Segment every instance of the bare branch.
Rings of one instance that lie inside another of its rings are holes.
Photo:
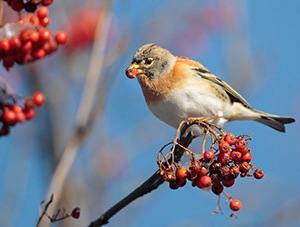
[[[57,205],[57,203],[60,199],[64,185],[72,165],[76,157],[77,152],[80,146],[86,139],[97,117],[92,111],[92,105],[95,99],[97,86],[101,76],[104,65],[105,48],[108,35],[108,32],[111,22],[110,1],[105,1],[104,16],[99,17],[94,45],[92,49],[91,59],[88,72],[86,79],[84,90],[77,114],[74,132],[72,134],[66,146],[60,161],[53,175],[50,187],[49,188],[48,194],[56,193],[56,200],[50,208],[54,210]],[[99,113],[99,108],[94,112]],[[104,96],[99,98],[104,100]],[[105,101],[99,101],[99,103],[103,103]]]
[[[40,217],[38,221],[36,226],[38,227],[41,222],[41,221],[44,216],[44,214],[45,216],[50,205],[53,201],[53,194],[52,194],[49,201],[47,203],[44,208],[44,209],[40,215]],[[43,200],[40,205],[41,205],[41,207],[44,202]]]
[[[165,181],[160,173],[160,170],[157,170],[152,176],[132,192],[127,196],[117,203],[104,213],[97,219],[94,221],[90,223],[89,227],[96,227],[101,226],[108,223],[109,219],[129,204],[138,198],[143,196],[148,193],[156,189]],[[167,166],[169,162],[173,161],[173,160],[177,163],[179,162],[182,156],[185,151],[181,146],[188,147],[191,142],[192,142],[193,138],[191,134],[184,136],[186,131],[187,127],[183,127],[182,129],[181,127],[181,133],[180,137],[179,142],[182,146],[175,145],[174,155],[171,156],[169,160],[168,160],[163,163]]]

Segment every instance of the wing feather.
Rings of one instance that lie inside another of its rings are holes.
[[[238,102],[248,108],[252,108],[251,107],[247,101],[236,91],[229,85],[224,81],[217,77],[213,74],[206,70],[202,68],[194,68],[195,71],[197,71],[198,75],[202,77],[201,78],[208,80],[213,83],[218,85],[224,89],[229,96],[231,101],[234,102]]]

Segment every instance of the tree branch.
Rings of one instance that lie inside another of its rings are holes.
[[[138,198],[143,196],[146,194],[151,192],[151,191],[156,189],[165,181],[160,173],[160,170],[158,170],[147,180],[127,196],[121,200],[109,209],[99,217],[99,218],[92,222],[90,224],[88,227],[96,227],[101,226],[108,223],[109,219],[129,204]],[[189,146],[193,139],[192,135],[188,133],[187,137],[183,136],[186,129],[186,127],[183,127],[179,141],[179,142],[182,146],[187,147]],[[176,145],[173,160],[177,163],[179,162],[185,150],[180,146]],[[167,161],[166,160],[165,164],[171,161],[172,157]]]
[[[105,1],[104,11],[105,15],[102,19],[99,15],[99,19],[97,23],[97,30],[95,36],[95,42],[92,49],[91,59],[84,89],[77,114],[77,116],[74,130],[63,152],[63,154],[53,175],[51,183],[49,188],[48,195],[49,196],[54,193],[56,198],[51,207],[54,211],[62,193],[64,185],[72,165],[76,157],[79,148],[88,136],[97,117],[92,110],[92,103],[94,102],[96,95],[98,82],[99,82],[104,65],[105,48],[107,40],[109,28],[111,24],[111,20],[110,1]],[[97,107],[95,112],[99,113],[99,109]],[[102,100],[99,101],[101,108],[102,106]],[[45,223],[45,225],[49,225],[49,223]],[[99,99],[104,99],[104,95],[103,97]]]

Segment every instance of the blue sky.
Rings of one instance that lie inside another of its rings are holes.
[[[103,114],[95,125],[91,135],[80,149],[69,176],[70,201],[65,204],[66,208],[78,206],[82,208],[82,217],[77,221],[69,220],[70,226],[85,226],[147,179],[157,169],[156,160],[157,151],[174,136],[175,130],[154,117],[147,108],[137,80],[129,80],[124,73],[138,47],[146,43],[156,43],[171,50],[174,54],[189,57],[202,62],[211,71],[237,89],[253,107],[267,112],[299,119],[300,80],[298,66],[300,55],[300,2],[295,0],[286,2],[261,0],[257,1],[231,1],[224,3],[220,1],[191,1],[183,4],[179,1],[131,1],[127,4],[116,1],[113,5],[113,21],[117,32],[114,40],[128,39],[128,47],[115,64],[104,72],[116,74],[108,91]],[[253,156],[253,163],[266,172],[265,178],[261,180],[239,178],[235,185],[227,191],[233,196],[243,201],[243,207],[237,220],[229,220],[230,211],[223,196],[221,204],[224,211],[223,215],[211,215],[217,204],[217,197],[210,192],[204,192],[189,185],[174,191],[170,190],[167,184],[163,184],[156,190],[131,204],[110,220],[109,226],[246,226],[296,226],[300,224],[299,215],[300,166],[298,161],[299,151],[297,143],[299,136],[299,122],[287,126],[287,133],[283,134],[254,122],[233,122],[226,125],[226,130],[239,134],[249,133],[254,138],[250,143]],[[41,88],[48,96],[48,108],[39,110],[36,119],[23,125],[15,127],[9,137],[1,138],[0,167],[0,206],[1,222],[7,226],[34,226],[38,217],[38,205],[46,196],[54,167],[52,150],[56,150],[59,156],[72,130],[82,88],[84,71],[88,64],[88,54],[86,50],[68,58],[60,51],[37,65],[41,73]],[[31,92],[26,71],[18,67],[9,73],[2,70],[1,75],[10,82],[17,92],[27,96]],[[61,3],[54,3],[51,10],[58,15]],[[50,136],[49,121],[53,128]],[[62,28],[65,23],[53,26]]]

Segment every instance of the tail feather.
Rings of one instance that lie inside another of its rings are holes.
[[[295,119],[287,117],[283,117],[272,115],[264,114],[266,115],[262,115],[258,118],[254,120],[258,122],[259,122],[268,126],[281,132],[285,132],[286,131],[285,126],[285,124],[287,124],[295,122]]]

